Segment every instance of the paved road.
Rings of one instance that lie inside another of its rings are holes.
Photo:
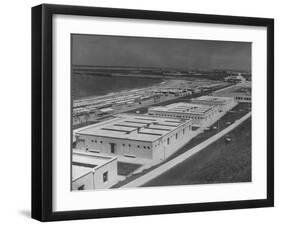
[[[155,169],[121,187],[124,188],[139,187],[153,179],[159,176],[165,172],[169,170],[190,157],[195,154],[202,150],[228,133],[234,129],[242,123],[251,116],[251,112],[249,112],[249,113],[242,117],[226,128],[213,136],[209,138],[205,141],[196,146],[182,154],[171,160],[167,162]]]

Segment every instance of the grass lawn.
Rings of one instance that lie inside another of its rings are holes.
[[[191,148],[195,146],[221,131],[222,130],[229,126],[226,122],[230,122],[232,123],[238,119],[245,115],[250,111],[250,107],[251,105],[247,103],[239,103],[239,104],[226,114],[219,120],[210,127],[211,128],[216,125],[217,129],[212,129],[204,132],[200,134],[195,137],[188,143],[182,148],[168,158],[167,160],[169,160],[185,152],[186,150]]]
[[[126,176],[128,175],[134,171],[142,165],[138,164],[135,164],[122,162],[118,162],[117,165],[117,169],[118,175]]]
[[[228,143],[222,138],[212,144],[197,154],[191,157],[185,161],[144,185],[142,187],[158,186],[181,185],[198,184],[221,183],[244,182],[251,182],[251,117],[238,127],[228,134],[232,139],[232,141]]]

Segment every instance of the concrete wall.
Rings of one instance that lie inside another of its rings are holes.
[[[116,183],[117,179],[117,159],[114,160],[104,165],[96,169],[95,168],[94,177],[94,183],[95,189],[102,189],[111,187],[112,185]],[[108,172],[108,181],[104,182],[103,179],[103,174],[106,172]]]
[[[218,108],[214,108],[211,110],[206,112],[206,113],[199,115],[198,114],[186,113],[167,112],[160,111],[154,110],[149,110],[149,115],[153,115],[153,116],[173,118],[180,119],[192,119],[193,124],[198,124],[203,126],[207,124],[208,124],[209,120],[210,122],[216,113],[217,109]]]
[[[72,182],[72,190],[79,190],[79,187],[83,186],[85,188],[82,190],[102,189],[108,188],[115,184],[117,180],[117,159],[114,160],[94,169],[94,171],[87,174],[77,179]],[[105,183],[103,180],[103,175],[106,171],[108,174],[108,179]]]
[[[88,151],[93,151],[99,153],[103,153],[116,156],[117,155],[136,157],[148,159],[152,159],[152,143],[150,142],[137,141],[129,140],[114,138],[101,137],[97,136],[85,135],[79,135],[79,137],[80,143],[78,140],[76,148]],[[115,154],[111,153],[111,148],[110,143],[114,143],[115,145],[115,150],[116,150]]]
[[[99,153],[104,153],[108,155],[115,156],[117,155],[148,159],[159,161],[165,159],[177,150],[179,147],[188,142],[191,138],[190,134],[192,129],[191,127],[192,123],[190,120],[185,123],[178,128],[153,142],[147,142],[127,140],[94,136],[86,135],[79,135],[79,139],[77,140],[77,144],[76,148],[88,151]],[[116,154],[111,153],[110,143],[116,143]],[[170,144],[167,143],[169,137]]]
[[[72,182],[72,190],[79,190],[79,187],[81,186],[85,187],[81,190],[89,190],[94,189],[94,179],[93,174],[94,173],[90,172],[89,173],[73,181]]]
[[[192,129],[191,126],[192,124],[190,120],[183,125],[178,128],[172,132],[162,137],[153,143],[153,159],[156,161],[162,161],[166,159],[171,155],[176,152],[179,148],[188,142],[191,138],[191,133]],[[168,138],[169,140],[169,145],[168,142]]]

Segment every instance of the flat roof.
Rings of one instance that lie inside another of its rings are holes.
[[[207,101],[219,103],[224,103],[233,99],[232,97],[216,96],[199,96],[201,97],[193,98],[192,101]]]
[[[177,102],[179,103],[174,103],[169,105],[163,106],[150,107],[149,110],[157,111],[161,112],[174,113],[178,113],[195,114],[200,115],[205,113],[211,110],[213,107],[211,106],[199,104],[190,103],[182,102]]]
[[[92,168],[79,166],[73,165],[72,166],[72,181],[76,180],[81,177],[91,172],[92,170]]]
[[[150,116],[145,115],[123,114],[118,114],[115,118],[108,120],[79,129],[74,131],[76,134],[87,135],[116,138],[120,139],[133,140],[141,141],[150,142],[154,141],[163,136],[169,133],[185,123],[192,120],[186,120],[165,118],[161,118]]]
[[[76,149],[73,149],[72,158],[72,180],[75,180],[89,173],[90,172],[92,172],[96,169],[118,158],[114,157],[98,154],[82,151],[80,151]]]
[[[250,97],[252,92],[251,87],[251,86],[247,84],[243,85],[239,84],[238,85],[230,87],[227,89],[225,89],[216,93],[216,95],[220,96],[229,97],[234,97],[241,96]]]
[[[103,112],[109,112],[114,111],[114,109],[109,107],[107,108],[101,108],[100,111]]]

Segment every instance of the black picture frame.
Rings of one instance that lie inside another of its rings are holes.
[[[74,6],[43,4],[32,8],[32,218],[42,221],[48,221],[82,219],[114,217],[187,212],[219,210],[265,207],[270,207],[274,205],[274,19],[262,18],[227,16],[183,13],[139,10]],[[263,199],[204,203],[188,204],[134,207],[126,208],[99,209],[91,210],[79,210],[56,212],[52,210],[52,129],[52,111],[53,109],[52,94],[52,20],[54,14],[107,17],[118,18],[126,18],[169,21],[175,21],[218,24],[257,26],[267,27],[267,198]]]

